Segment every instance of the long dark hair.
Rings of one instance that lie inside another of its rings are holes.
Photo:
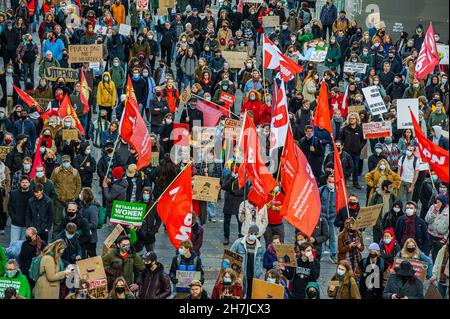
[[[165,189],[173,180],[176,177],[177,173],[177,168],[176,164],[172,162],[170,158],[170,154],[168,153],[164,155],[164,156],[160,163],[160,168],[158,178],[158,182],[159,186],[161,189]]]

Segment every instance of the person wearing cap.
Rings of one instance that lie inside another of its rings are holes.
[[[259,279],[263,274],[263,263],[264,247],[258,239],[258,237],[262,234],[258,226],[254,224],[248,228],[248,233],[243,237],[236,240],[230,248],[231,251],[240,254],[243,258],[242,265],[242,269],[244,273],[243,292],[247,299],[251,299],[253,278]]]
[[[54,230],[59,230],[62,222],[63,216],[63,211],[68,202],[74,201],[79,195],[81,191],[81,178],[78,170],[71,165],[71,159],[69,155],[62,155],[62,164],[55,168],[50,178],[54,184],[57,197],[55,201],[54,200],[55,209]]]
[[[184,108],[181,114],[180,121],[181,123],[185,123],[189,124],[189,129],[191,132],[194,126],[203,126],[203,120],[204,116],[202,111],[201,111],[196,108],[197,102],[197,98],[193,97],[192,96],[188,103],[189,108]]]
[[[398,267],[395,268],[395,272],[389,276],[386,286],[383,292],[383,299],[424,299],[423,290],[423,284],[421,280],[415,277],[415,272],[412,265],[409,261],[403,260]]]
[[[370,244],[368,248],[369,252],[368,256],[362,259],[358,264],[359,268],[361,272],[360,274],[359,287],[362,299],[382,299],[382,295],[384,287],[384,283],[385,273],[389,265],[384,260],[380,255],[381,251],[380,246],[375,242]]]
[[[112,180],[105,176],[102,183],[103,195],[106,203],[107,211],[107,216],[110,217],[111,213],[112,205],[115,200],[126,201],[128,182],[126,178],[123,178],[124,172],[123,168],[120,166],[112,168],[111,166],[112,171],[111,172]]]
[[[449,219],[449,215],[448,198],[444,195],[438,195],[433,204],[431,205],[425,218],[426,223],[427,221],[428,227],[429,241],[427,246],[425,247],[424,252],[428,256],[431,250],[433,263],[434,262],[439,251],[444,245],[444,244],[448,239]]]
[[[142,274],[141,284],[139,288],[139,299],[167,299],[171,294],[171,287],[169,275],[164,272],[164,267],[161,263],[157,261],[157,257],[156,253],[152,251],[153,252],[148,252],[142,257],[145,267]]]
[[[189,285],[190,289],[189,290],[189,294],[183,299],[210,299],[206,291],[205,289],[204,291],[201,281],[197,280],[193,280]]]
[[[413,201],[407,201],[405,208],[405,215],[401,216],[398,220],[395,229],[395,234],[398,241],[401,246],[403,246],[407,240],[407,239],[412,238],[416,241],[419,248],[423,249],[428,246],[429,237],[428,232],[428,228],[427,224],[420,216],[416,215],[417,209],[417,203]]]
[[[137,172],[136,164],[129,164],[126,170],[126,178],[128,185],[126,195],[126,202],[136,202],[142,200],[142,192],[145,186],[146,187],[152,186],[144,172],[142,170]]]

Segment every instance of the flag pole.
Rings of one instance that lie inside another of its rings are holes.
[[[181,170],[171,182],[164,190],[158,198],[147,211],[143,218],[143,221],[148,214],[154,207],[159,201],[164,194],[177,179],[185,170],[186,168],[192,164],[192,161],[188,161],[190,162]]]
[[[238,118],[240,118],[240,116],[230,110],[227,109],[211,101],[209,101],[202,97],[195,94],[191,93],[191,96],[195,96],[193,97],[201,99],[220,108],[227,111],[228,112],[233,115],[237,117]]]
[[[113,157],[115,153],[119,139],[120,136],[118,135],[114,144],[114,146],[112,154],[110,159],[109,162],[105,175],[106,179],[108,176],[109,170],[110,170],[113,159]]]

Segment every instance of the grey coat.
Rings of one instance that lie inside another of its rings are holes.
[[[97,234],[98,219],[99,207],[100,206],[98,203],[94,202],[94,203],[84,206],[80,207],[80,212],[82,217],[86,219],[89,223],[89,227],[91,232],[91,236],[90,243],[97,243],[98,239]]]
[[[113,201],[117,200],[122,201],[126,201],[126,197],[128,184],[126,178],[122,178],[122,179],[114,181],[109,187],[103,187],[103,194],[106,201],[106,205],[108,214],[109,217],[110,215]]]
[[[406,296],[410,299],[424,299],[423,290],[423,283],[419,279],[415,278],[406,282],[404,285],[400,276],[394,275],[390,275],[383,293],[383,299],[391,299],[393,293],[399,295]]]
[[[196,68],[198,63],[197,64],[198,60],[197,58],[194,54],[191,58],[189,58],[185,55],[182,59],[180,64],[182,72],[186,75],[189,76],[193,76],[195,73]]]

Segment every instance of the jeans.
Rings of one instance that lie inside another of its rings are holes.
[[[353,171],[352,174],[352,180],[355,184],[356,183],[358,182],[359,168],[360,154],[351,154],[351,157],[353,161],[354,165]]]
[[[22,227],[13,225],[11,224],[10,242],[10,246],[14,241],[21,240],[25,240],[25,237],[26,227]]]
[[[337,229],[334,225],[334,224],[336,217],[334,216],[330,218],[324,218],[327,220],[328,224],[329,237],[330,251],[330,255],[332,256],[336,256],[338,251],[337,238]],[[322,247],[322,251],[324,251],[325,245],[323,242]]]
[[[216,210],[215,212],[216,207],[215,203],[211,202],[207,202],[207,212],[208,220],[210,220],[214,219],[216,215]]]
[[[195,75],[188,75],[184,74],[183,77],[183,84],[184,88],[189,87],[187,86],[192,87],[195,82]]]
[[[442,298],[446,298],[447,292],[448,287],[443,285],[439,283],[438,282],[438,286],[437,288],[440,293],[442,297]]]
[[[432,258],[431,256],[433,263],[434,263],[436,258],[439,251],[443,246],[443,245],[440,238],[431,235],[431,234],[427,234],[429,235],[429,239],[428,244],[424,247],[423,251],[428,257],[431,251]]]
[[[224,217],[224,238],[229,239],[230,235],[230,228],[231,218],[233,215],[225,214]],[[239,237],[241,237],[240,232],[241,234],[241,230],[242,224],[239,220],[239,219],[238,215],[234,215],[235,216],[238,223],[238,229]]]
[[[408,192],[408,190],[411,186],[411,183],[407,182],[401,181],[400,188],[398,192],[398,199],[402,200],[404,203],[408,201],[411,201],[412,199],[413,192]]]
[[[34,68],[35,64],[34,62],[32,63],[23,63],[22,65],[22,69],[23,73],[24,83],[26,83],[29,81],[26,79],[30,78],[30,82],[34,85]]]

